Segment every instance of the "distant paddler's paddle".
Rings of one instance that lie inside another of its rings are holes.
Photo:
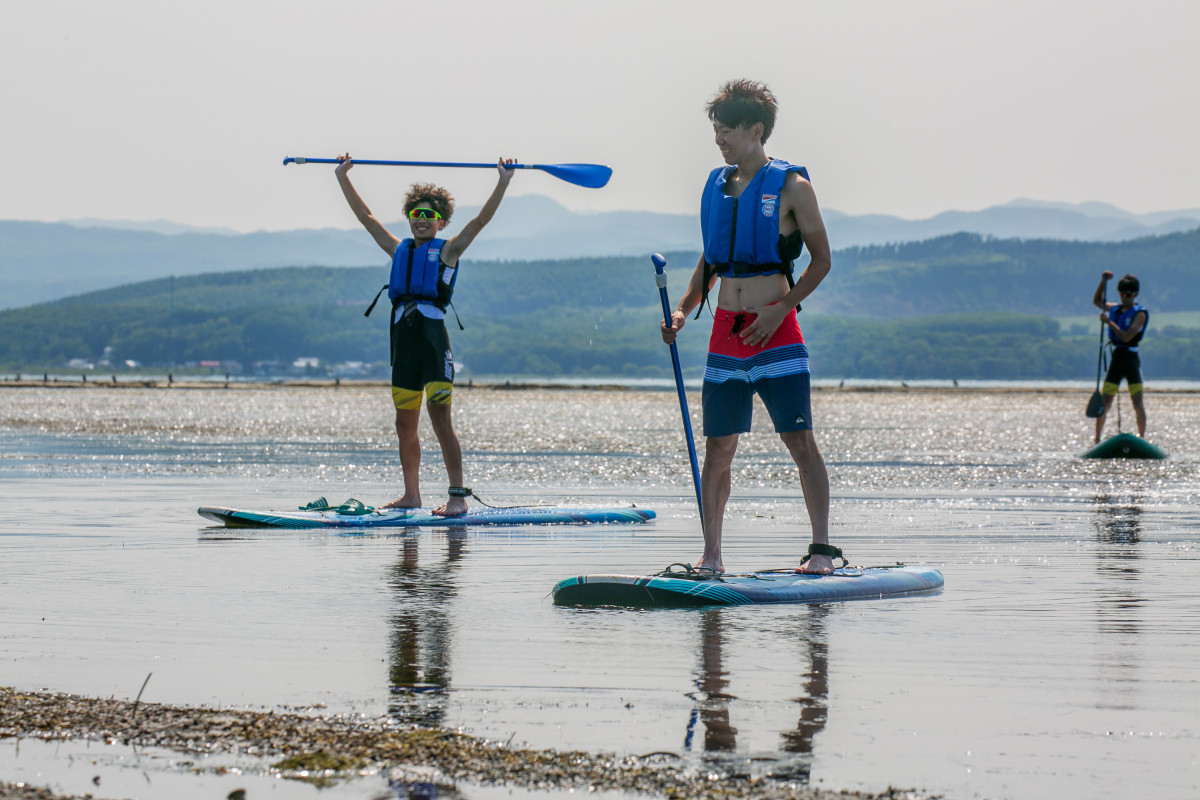
[[[699,471],[688,407],[676,344],[673,342],[669,345],[685,431],[702,530],[704,526],[704,516]],[[656,273],[656,284],[659,289],[665,324],[672,328],[670,305],[667,294],[667,277],[664,270],[667,260],[661,255],[656,253],[651,257]]]
[[[599,188],[605,186],[611,177],[612,171],[610,167],[592,164],[568,164],[546,165],[513,163],[505,166],[512,169],[534,169],[543,171],[561,180],[587,188]],[[351,159],[354,165],[411,166],[455,168],[495,168],[497,163],[471,163]],[[291,163],[300,164],[312,163],[327,164],[339,164],[339,159],[296,157],[286,157],[283,161],[284,166]]]
[[[1096,388],[1090,399],[1085,413],[1087,418],[1100,418],[1104,412],[1104,400],[1101,390],[1101,377],[1105,346],[1105,324],[1101,320]],[[1102,280],[1103,287],[1102,302],[1106,306],[1107,277]]]

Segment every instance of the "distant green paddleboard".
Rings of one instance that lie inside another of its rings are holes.
[[[1079,455],[1083,459],[1112,459],[1119,458],[1142,459],[1167,459],[1167,453],[1149,442],[1130,433],[1120,433],[1101,442]]]

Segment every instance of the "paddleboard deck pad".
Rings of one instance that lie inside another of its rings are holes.
[[[434,515],[431,509],[376,509],[366,513],[344,514],[336,510],[258,511],[216,507],[200,507],[197,512],[202,516],[229,527],[282,528],[291,529],[334,528],[351,530],[375,528],[392,528],[535,525],[571,525],[605,523],[645,523],[655,518],[655,511],[646,509],[518,507],[504,508],[472,507],[467,514],[454,517]]]
[[[890,567],[846,567],[835,570],[832,575],[811,575],[779,570],[733,574],[704,578],[683,578],[666,576],[586,575],[563,579],[553,588],[554,604],[568,606],[602,606],[644,608],[675,608],[761,604],[812,604],[938,593],[944,585],[943,575],[934,568],[899,566]]]

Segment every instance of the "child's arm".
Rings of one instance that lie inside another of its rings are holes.
[[[515,170],[506,167],[507,164],[515,163],[515,159],[500,159],[497,165],[499,176],[496,187],[475,218],[468,222],[464,227],[448,244],[442,252],[442,260],[448,266],[455,266],[459,258],[496,213]]]
[[[351,183],[347,174],[353,165],[348,153],[338,158],[340,162],[335,171],[339,184],[346,199],[357,219],[372,236],[376,242],[389,256],[393,256],[400,240],[388,232],[384,227],[372,214]]]

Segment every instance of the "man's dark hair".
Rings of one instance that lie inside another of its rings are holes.
[[[723,85],[706,107],[708,117],[713,122],[730,128],[747,127],[760,122],[763,126],[761,141],[765,144],[773,129],[777,108],[777,101],[765,83],[743,79],[729,81]]]
[[[424,203],[440,214],[443,220],[448,223],[454,211],[454,199],[447,190],[432,183],[418,183],[411,186],[405,198],[404,212],[406,218],[411,210]]]
[[[1139,291],[1139,282],[1137,277],[1130,273],[1125,275],[1118,281],[1118,292],[1133,292],[1135,293]]]

